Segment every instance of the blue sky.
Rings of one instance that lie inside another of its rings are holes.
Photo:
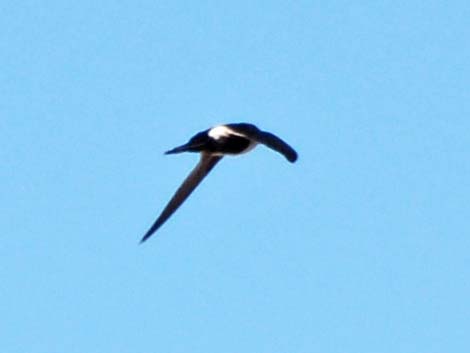
[[[469,235],[470,164],[470,45],[470,6],[464,1],[301,2],[236,2],[80,1],[6,1],[1,5],[0,58],[0,185],[2,244],[0,248],[0,344],[4,353],[193,352],[356,352],[360,353],[463,352],[470,346],[470,239]],[[199,157],[193,154],[163,156],[163,151],[183,143],[195,133],[218,123],[247,121],[280,135],[297,149],[301,158],[293,165],[263,146],[245,156],[223,160],[160,232],[141,247],[137,243]]]

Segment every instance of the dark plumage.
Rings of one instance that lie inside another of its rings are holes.
[[[194,136],[185,144],[168,151],[164,154],[175,154],[185,152],[200,152],[201,156],[200,161],[178,189],[160,215],[141,240],[142,243],[149,238],[176,210],[185,200],[217,163],[221,160],[224,155],[236,155],[248,152],[260,143],[282,154],[289,162],[295,162],[298,156],[295,150],[281,139],[273,134],[261,130],[252,124],[244,123],[236,123],[216,126],[210,129],[200,132]]]

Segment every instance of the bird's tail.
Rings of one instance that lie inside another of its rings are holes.
[[[165,152],[165,154],[175,154],[185,152],[199,152],[203,146],[203,144],[200,144],[189,143],[182,145]]]
[[[186,143],[185,145],[179,146],[170,150],[166,151],[165,154],[175,154],[184,152],[188,151],[188,147]]]

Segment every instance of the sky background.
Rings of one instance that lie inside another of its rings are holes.
[[[465,1],[327,1],[248,1],[226,2],[204,1],[6,1],[0,5],[0,228],[0,351],[7,353],[199,352],[334,353],[468,352],[470,345],[470,132],[470,5]],[[162,152],[187,141],[193,134],[219,123],[245,121],[277,134],[297,148],[300,158],[294,165],[262,145],[243,157],[225,158],[178,211],[147,243],[137,243],[199,158],[194,154],[166,156]]]

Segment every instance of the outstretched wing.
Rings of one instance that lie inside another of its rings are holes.
[[[255,126],[251,124],[245,123],[240,123],[236,124],[229,124],[226,126],[235,132],[245,136],[259,143],[261,143],[285,156],[286,159],[291,162],[295,162],[298,157],[297,152],[289,145],[284,141],[275,135],[271,133],[263,131],[259,129]]]
[[[164,224],[167,219],[171,216],[186,199],[223,156],[218,156],[202,153],[200,161],[185,180],[175,193],[160,215],[141,240],[141,243],[148,239],[158,228]]]

